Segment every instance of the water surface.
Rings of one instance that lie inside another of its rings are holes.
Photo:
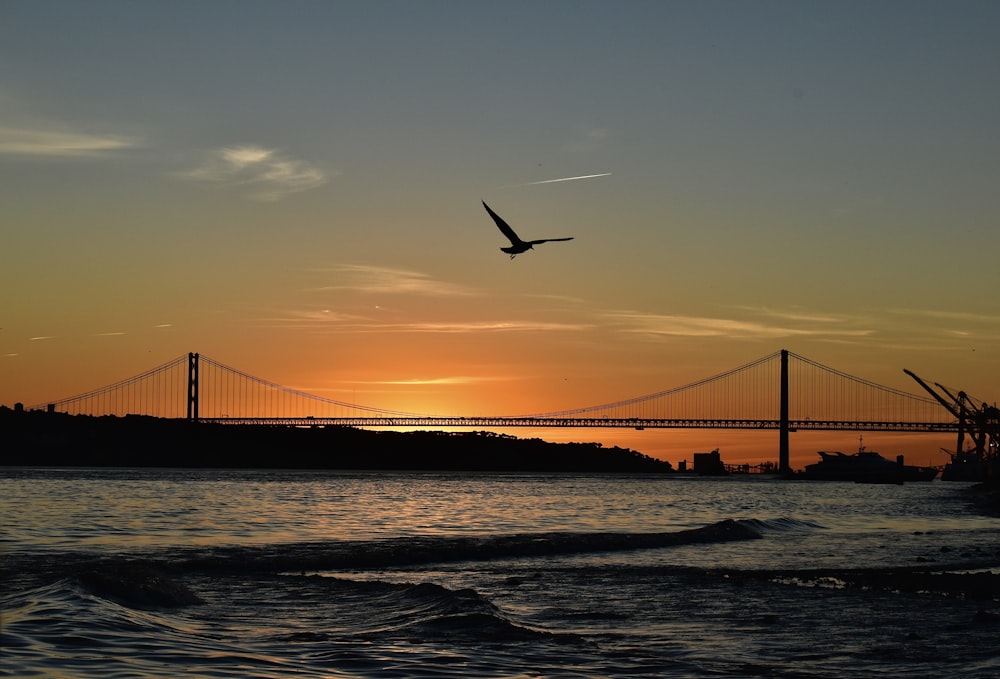
[[[1000,674],[1000,654],[995,649],[1000,616],[993,570],[1000,572],[1000,519],[979,515],[968,501],[966,485],[938,482],[897,486],[795,482],[749,477],[640,476],[151,470],[8,469],[0,472],[3,597],[3,670],[7,676],[120,677],[443,677],[992,677]]]

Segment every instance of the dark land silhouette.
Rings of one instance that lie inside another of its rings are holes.
[[[488,432],[457,432],[424,431],[412,432],[376,431],[345,427],[299,427],[228,425],[134,415],[97,417],[38,411],[20,411],[0,406],[0,466],[83,466],[391,470],[665,473],[673,471],[670,464],[627,448],[606,448],[597,443],[554,443],[535,438],[525,439]]]

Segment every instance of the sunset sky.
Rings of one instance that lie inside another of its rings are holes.
[[[498,415],[571,409],[655,392],[725,371],[784,348],[844,372],[920,394],[903,369],[991,402],[1000,400],[1000,86],[1000,2],[977,1],[749,2],[676,1],[165,2],[6,0],[0,9],[0,404],[47,402],[117,381],[193,350],[280,384],[324,396],[416,413]],[[565,431],[558,435],[625,445],[676,461],[690,451],[721,447],[724,458],[764,459],[775,451],[775,433],[748,444],[743,433]],[[483,199],[527,239],[575,236],[509,259]],[[919,463],[951,439],[868,435],[865,442],[887,453],[920,451]],[[794,453],[808,463],[827,440],[850,451],[855,433],[792,438]]]

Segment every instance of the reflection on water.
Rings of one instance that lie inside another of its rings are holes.
[[[791,482],[746,476],[715,479],[692,477],[421,473],[341,473],[324,471],[162,470],[45,470],[8,470],[0,480],[0,496],[8,509],[1,536],[10,549],[69,551],[112,545],[119,548],[269,544],[336,540],[349,541],[413,536],[486,535],[538,532],[662,532],[693,528],[728,519],[757,520],[759,529],[772,533],[769,545],[737,544],[722,546],[710,557],[744,562],[805,559],[850,560],[858,548],[879,550],[862,556],[866,562],[892,560],[901,552],[913,558],[934,548],[950,549],[979,531],[996,529],[996,520],[971,514],[959,484],[933,483],[879,486],[864,484]],[[705,554],[696,549],[675,549],[673,555],[704,566]],[[652,554],[636,557],[655,560],[661,557]]]
[[[72,542],[150,540],[165,544],[289,541],[425,534],[520,532],[534,530],[668,530],[697,526],[728,518],[795,518],[841,528],[899,528],[902,522],[917,521],[916,529],[970,521],[957,485],[939,483],[882,486],[685,477],[628,477],[628,483],[620,483],[622,477],[435,474],[411,474],[247,471],[109,470],[75,471],[15,470],[0,477],[0,490],[17,519],[4,527],[8,538],[44,546],[74,530]]]

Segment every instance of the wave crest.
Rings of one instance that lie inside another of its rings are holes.
[[[801,519],[786,518],[763,519],[743,519],[738,522],[760,533],[780,533],[796,531],[809,531],[819,529],[826,529],[823,525],[815,522]]]
[[[724,520],[701,528],[659,533],[527,533],[478,537],[412,537],[374,541],[330,543],[300,543],[254,547],[214,548],[200,555],[194,554],[174,565],[193,570],[244,570],[288,572],[327,571],[346,569],[371,569],[464,561],[487,561],[512,558],[555,556],[661,548],[685,545],[729,542],[762,538],[761,532],[750,525],[734,520]]]

